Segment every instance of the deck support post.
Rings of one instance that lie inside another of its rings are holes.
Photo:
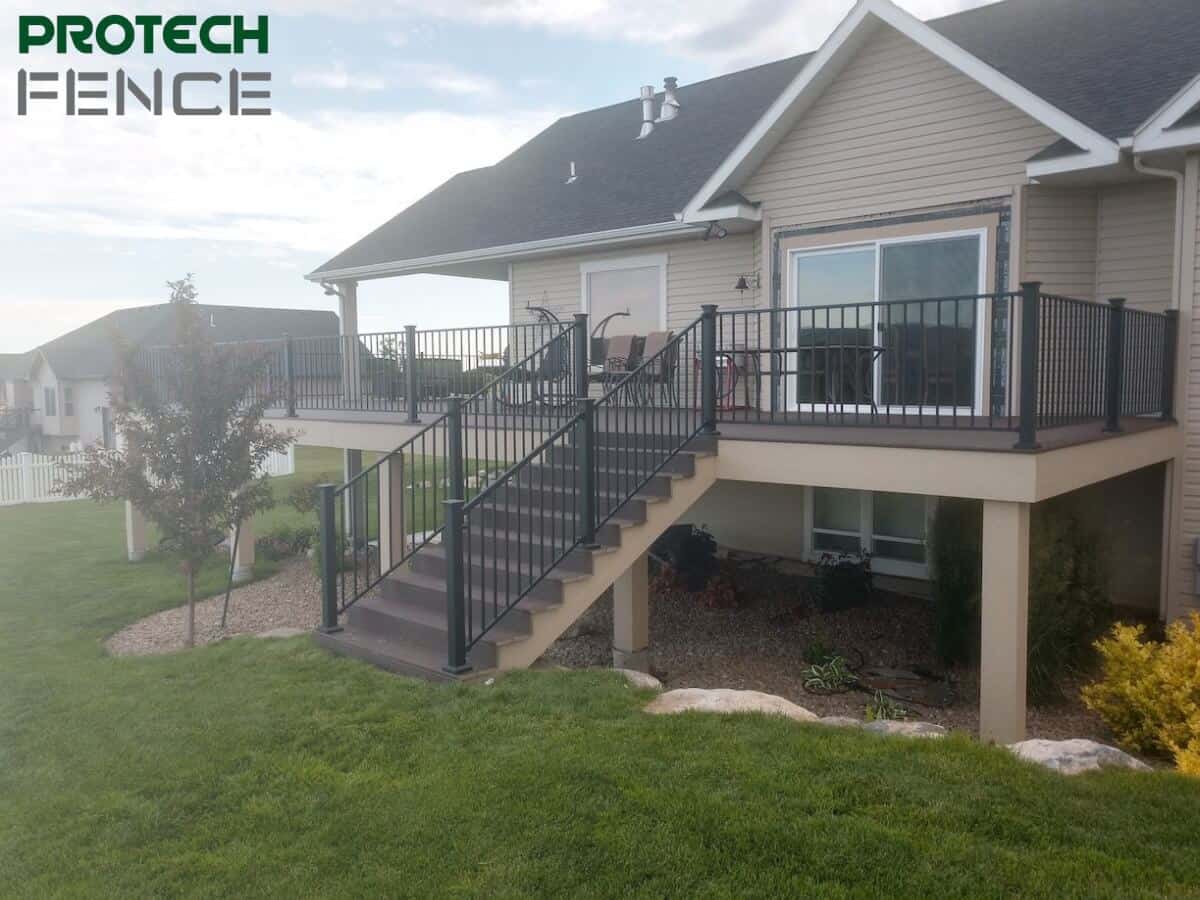
[[[252,578],[255,564],[255,544],[254,521],[253,517],[247,517],[230,533],[230,550],[232,557],[232,579],[234,583],[244,583]]]
[[[348,409],[358,408],[361,388],[360,377],[360,355],[358,326],[357,282],[346,281],[338,283],[336,291],[339,303],[339,321],[341,348],[342,380],[342,399]]]
[[[351,541],[350,547],[360,547],[359,540],[365,540],[367,535],[366,518],[366,500],[365,483],[361,480],[345,492],[344,524]],[[348,483],[363,472],[363,458],[362,449],[343,449],[344,482]]]
[[[321,576],[321,596],[322,622],[319,630],[324,633],[333,633],[341,630],[338,621],[338,594],[339,548],[340,544],[337,523],[337,496],[338,486],[333,484],[318,485],[319,543],[319,560]]]
[[[407,537],[405,526],[404,501],[404,468],[403,453],[394,450],[379,466],[380,527],[379,536],[380,571],[385,573],[395,568],[404,557]]]
[[[1117,433],[1122,430],[1120,423],[1121,401],[1124,376],[1123,368],[1124,338],[1124,310],[1125,298],[1110,298],[1109,302],[1109,325],[1107,337],[1106,356],[1105,402],[1105,421],[1104,432]]]
[[[980,668],[980,740],[1008,745],[1025,737],[1027,677],[1028,609],[1030,559],[1030,503],[985,500],[983,504],[982,613]]]
[[[129,562],[139,562],[143,560],[146,554],[147,548],[146,520],[141,511],[130,501],[125,500],[125,523],[127,547],[127,557]]]
[[[643,552],[613,584],[613,667],[649,672],[649,633],[648,629],[649,597],[648,556]]]
[[[1029,450],[1037,449],[1036,430],[1038,392],[1037,387],[1039,355],[1039,329],[1041,281],[1021,282],[1020,325],[1019,435],[1014,449]]]

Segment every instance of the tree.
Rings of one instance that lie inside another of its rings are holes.
[[[110,398],[114,422],[125,447],[119,454],[89,445],[83,460],[58,488],[60,493],[88,496],[97,501],[128,500],[159,528],[164,547],[178,554],[187,585],[188,609],[184,642],[195,645],[195,576],[220,539],[242,521],[275,503],[261,467],[270,454],[285,450],[295,440],[290,432],[280,432],[261,421],[270,398],[253,389],[265,373],[266,357],[253,345],[214,346],[192,302],[173,303],[176,320],[176,342],[167,354],[161,353],[152,379],[141,354],[118,339],[119,371]],[[171,284],[174,297],[177,285],[190,286],[191,277]]]
[[[169,303],[174,304],[190,305],[197,303],[198,292],[194,285],[193,278],[193,273],[187,273],[184,278],[174,281],[167,281],[166,285],[169,291]]]

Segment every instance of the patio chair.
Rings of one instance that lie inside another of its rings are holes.
[[[675,377],[678,361],[678,352],[676,346],[662,353],[670,344],[674,336],[673,331],[650,332],[646,337],[641,355],[641,361],[653,360],[639,377],[638,391],[641,399],[648,405],[654,405],[656,393],[665,404],[678,404],[678,398]]]
[[[617,335],[606,339],[603,351],[603,361],[591,375],[589,379],[607,387],[621,383],[628,377],[629,372],[636,367],[638,338],[634,335]]]

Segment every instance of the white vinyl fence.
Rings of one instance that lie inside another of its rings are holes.
[[[54,493],[54,486],[69,474],[71,465],[83,461],[83,453],[75,453],[59,455],[45,455],[22,452],[9,457],[0,458],[0,506],[13,505],[23,503],[39,503],[72,499]],[[272,455],[263,467],[265,474],[272,476],[291,475],[295,470],[294,447],[290,447],[287,451]]]

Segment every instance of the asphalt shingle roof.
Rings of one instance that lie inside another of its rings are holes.
[[[561,118],[497,165],[461,173],[317,269],[316,273],[672,221],[810,57],[804,54],[678,88],[682,114],[641,141],[633,140],[641,121],[639,99]],[[930,27],[1073,117],[1111,139],[1127,136],[1200,71],[1200,0],[1007,0],[927,22]],[[572,160],[579,177],[574,184],[565,183]]]
[[[174,342],[175,328],[170,303],[117,310],[76,329],[39,347],[57,377],[68,379],[103,378],[113,373],[115,361],[113,336],[119,333],[127,342],[144,347],[167,345]],[[327,311],[264,308],[200,304],[196,306],[204,319],[210,322],[212,338],[217,342],[277,338],[289,333],[293,337],[314,337],[339,334],[337,314]]]

